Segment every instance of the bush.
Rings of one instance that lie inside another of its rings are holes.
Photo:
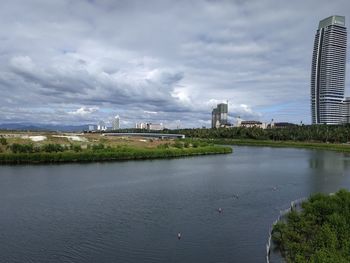
[[[156,147],[159,149],[168,149],[169,148],[169,144],[167,143],[163,144],[160,144]]]
[[[33,153],[34,151],[34,149],[33,144],[21,144],[15,143],[10,146],[10,150],[14,153]]]
[[[71,149],[75,152],[81,152],[82,150],[82,149],[81,145],[75,144],[71,146]]]
[[[184,145],[181,141],[175,141],[175,144],[174,142],[173,147],[181,149],[185,146]]]
[[[66,148],[59,144],[46,144],[42,146],[42,151],[50,153],[51,152],[63,152],[65,149]]]
[[[103,150],[105,147],[106,146],[102,143],[98,143],[100,144],[95,145],[97,144],[92,145],[91,149],[94,151]]]
[[[7,142],[6,138],[5,138],[1,136],[0,139],[0,144],[5,146],[6,144],[7,146]]]
[[[293,211],[288,214],[286,222],[281,221],[274,226],[272,236],[273,240],[288,262],[350,262],[350,256],[349,252],[350,248],[350,192],[345,190],[341,190],[334,195],[315,194],[302,204],[302,211]]]

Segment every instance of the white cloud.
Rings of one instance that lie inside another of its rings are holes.
[[[350,2],[346,0],[334,0],[331,5],[327,0],[294,1],[260,0],[244,1],[236,0],[209,1],[205,0],[185,1],[156,0],[146,1],[84,1],[54,0],[45,2],[36,0],[4,0],[0,13],[0,106],[0,122],[28,120],[36,122],[53,120],[66,123],[90,122],[114,116],[116,112],[122,116],[125,124],[143,120],[177,124],[177,120],[181,120],[181,127],[201,126],[210,121],[211,108],[218,102],[229,100],[230,117],[239,115],[264,120],[276,119],[306,123],[310,122],[309,89],[310,68],[314,36],[319,20],[333,14],[347,15],[350,11]],[[346,77],[348,86],[350,82],[350,77]],[[91,111],[96,106],[99,110]]]
[[[77,110],[68,112],[68,114],[74,115],[78,115],[83,116],[89,115],[98,111],[100,109],[97,107],[82,107],[78,109]]]

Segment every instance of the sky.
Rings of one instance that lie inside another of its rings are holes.
[[[350,24],[350,0],[344,0],[229,0],[148,0],[1,0],[0,13],[0,123],[34,123],[76,125],[96,123],[101,120],[109,124],[114,116],[120,115],[122,127],[134,127],[136,122],[163,123],[167,128],[210,127],[211,111],[219,103],[229,101],[229,121],[234,123],[237,117],[247,120],[301,122],[310,124],[310,71],[314,36],[320,20],[332,15],[345,15],[348,28]],[[350,45],[348,45],[346,95],[350,96]]]

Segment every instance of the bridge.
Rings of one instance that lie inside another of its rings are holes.
[[[175,138],[184,139],[186,135],[182,134],[172,134],[154,133],[103,133],[102,136],[112,136],[131,137],[143,137],[158,138],[162,139],[167,138]]]

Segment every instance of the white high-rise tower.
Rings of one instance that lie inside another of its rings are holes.
[[[115,116],[112,122],[112,126],[113,130],[121,129],[120,128],[120,118],[118,114],[117,116]]]
[[[312,124],[340,124],[342,121],[342,100],[344,99],[346,55],[347,39],[347,31],[345,25],[345,16],[332,16],[320,21],[318,29],[315,38],[312,63],[311,80],[311,106]]]

